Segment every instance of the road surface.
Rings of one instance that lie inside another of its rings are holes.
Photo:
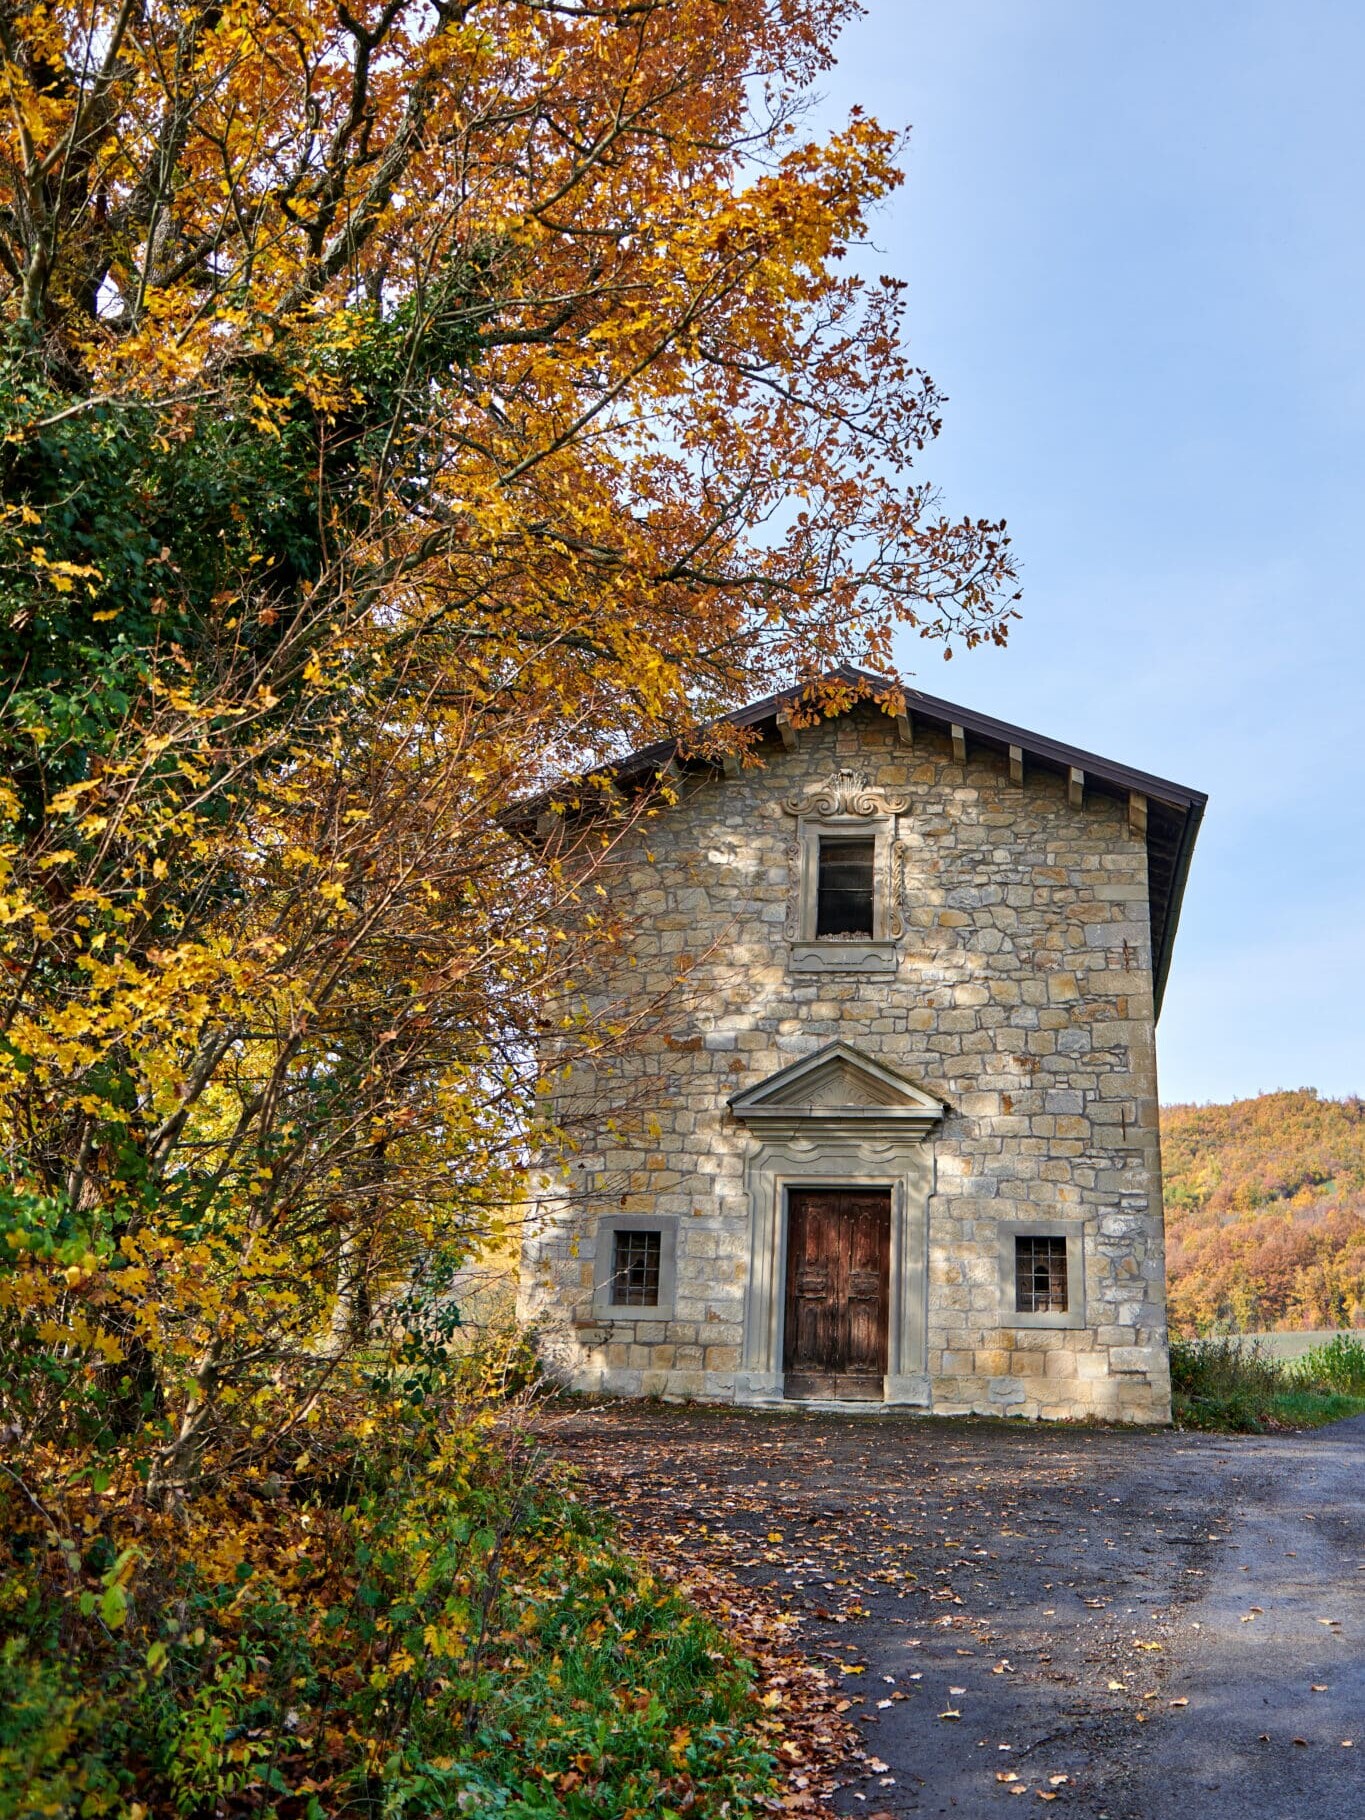
[[[856,1417],[620,1404],[560,1408],[547,1417],[547,1437],[627,1523],[701,1552],[802,1616],[801,1641],[843,1685],[869,1760],[851,1764],[834,1804],[844,1814],[994,1816],[1049,1807],[1092,1820],[1365,1820],[1365,1417],[1313,1434],[1254,1438],[936,1420],[903,1415]]]

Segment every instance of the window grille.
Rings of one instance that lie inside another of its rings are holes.
[[[658,1306],[659,1297],[662,1240],[659,1232],[623,1230],[619,1229],[613,1234],[612,1303],[619,1306]]]
[[[1067,1241],[1062,1237],[1018,1236],[1015,1242],[1016,1276],[1016,1313],[1066,1313],[1068,1308]]]
[[[871,938],[874,933],[874,869],[875,841],[871,839],[836,839],[821,837],[818,851],[818,867],[816,936],[862,935]]]

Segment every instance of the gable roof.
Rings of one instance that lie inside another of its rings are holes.
[[[971,744],[1009,759],[1013,748],[1033,767],[1068,777],[1073,770],[1084,774],[1084,787],[1125,799],[1132,795],[1145,798],[1153,981],[1156,1013],[1160,1013],[1190,861],[1207,799],[1205,793],[1141,771],[900,684],[893,679],[849,665],[841,665],[824,676],[771,695],[714,720],[689,735],[654,742],[621,759],[595,768],[589,775],[616,785],[646,786],[667,770],[715,771],[720,762],[696,749],[696,734],[727,725],[753,731],[761,737],[778,737],[792,707],[808,706],[821,685],[842,684],[858,691],[857,706],[888,691],[899,690],[911,721],[950,735],[958,728]],[[527,833],[558,793],[551,790],[519,806],[505,819],[508,826]]]

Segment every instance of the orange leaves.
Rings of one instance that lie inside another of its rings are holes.
[[[878,201],[900,181],[897,138],[861,113],[824,144],[790,145],[784,131],[792,102],[829,58],[843,0],[735,0],[722,17],[701,0],[575,14],[504,0],[449,28],[414,0],[366,18],[283,0],[248,0],[213,21],[151,8],[126,20],[103,103],[109,130],[84,135],[68,198],[83,288],[38,270],[21,307],[79,343],[97,383],[139,393],[204,387],[268,438],[282,436],[301,403],[332,433],[364,394],[357,375],[379,330],[406,311],[451,344],[421,435],[424,494],[443,508],[433,515],[383,512],[385,548],[412,584],[487,602],[491,659],[519,616],[514,660],[524,662],[528,630],[561,674],[567,634],[649,655],[643,715],[687,712],[689,651],[734,652],[736,689],[757,661],[816,670],[852,647],[880,653],[897,616],[973,641],[1003,630],[1009,560],[991,527],[921,525],[920,496],[889,479],[936,430],[936,398],[900,350],[896,286],[864,288],[838,265]],[[50,50],[75,69],[109,39],[112,13],[77,24],[41,15]],[[43,129],[45,154],[57,158],[94,101],[77,99]],[[39,222],[49,208],[17,174],[10,219]],[[175,170],[164,170],[162,124],[172,110],[183,123]],[[768,79],[772,114],[750,118],[756,70]],[[772,530],[791,493],[804,500],[799,525]],[[534,556],[523,541],[549,529],[556,540]]]
[[[13,1173],[79,1210],[119,1253],[79,1281],[25,1266],[49,1345],[73,1347],[92,1383],[102,1334],[137,1355],[165,1424],[156,1489],[179,1493],[208,1434],[248,1410],[254,1447],[314,1410],[400,1300],[458,1265],[517,1201],[548,1005],[560,1063],[599,1063],[637,1036],[631,1018],[589,1018],[581,1005],[592,945],[620,938],[615,851],[652,806],[587,792],[601,827],[565,815],[548,865],[503,820],[510,802],[850,655],[884,659],[898,622],[969,641],[1001,635],[1013,583],[997,526],[927,517],[906,467],[937,428],[937,397],[901,342],[899,288],[851,279],[839,257],[899,178],[893,136],[860,114],[825,144],[798,145],[783,130],[808,83],[827,62],[846,0],[665,0],[566,10],[494,0],[450,26],[418,0],[355,11],[313,0],[20,12],[9,74],[18,112],[0,124],[0,298],[46,352],[5,451],[41,449],[1,524],[22,547],[37,603],[72,622],[110,671],[107,719],[89,732],[80,676],[65,720],[34,703],[10,750],[25,790],[0,795],[12,825],[0,876],[1,957],[14,996],[0,1110]],[[58,547],[37,486],[67,462],[124,525],[106,554]],[[51,621],[52,649],[73,649],[66,619]]]
[[[1272,1094],[1226,1106],[1165,1108],[1162,1117],[1163,1141],[1168,1157],[1171,1300],[1174,1321],[1188,1331],[1216,1326],[1329,1328],[1349,1324],[1356,1308],[1365,1307],[1365,1137],[1358,1102],[1325,1100],[1305,1090]]]

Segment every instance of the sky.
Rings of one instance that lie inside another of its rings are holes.
[[[1334,1096],[1365,1090],[1365,514],[1365,109],[1365,7],[1357,0],[1146,0],[864,0],[868,13],[840,39],[838,67],[823,78],[815,125],[838,123],[853,103],[911,132],[905,184],[878,218],[860,265],[908,280],[911,351],[948,395],[943,434],[920,463],[949,514],[1006,518],[1023,571],[1023,616],[1006,651],[959,652],[951,664],[913,638],[899,652],[903,675],[924,690],[1208,792],[1158,1035],[1162,1099],[1210,1101],[1305,1085]]]

